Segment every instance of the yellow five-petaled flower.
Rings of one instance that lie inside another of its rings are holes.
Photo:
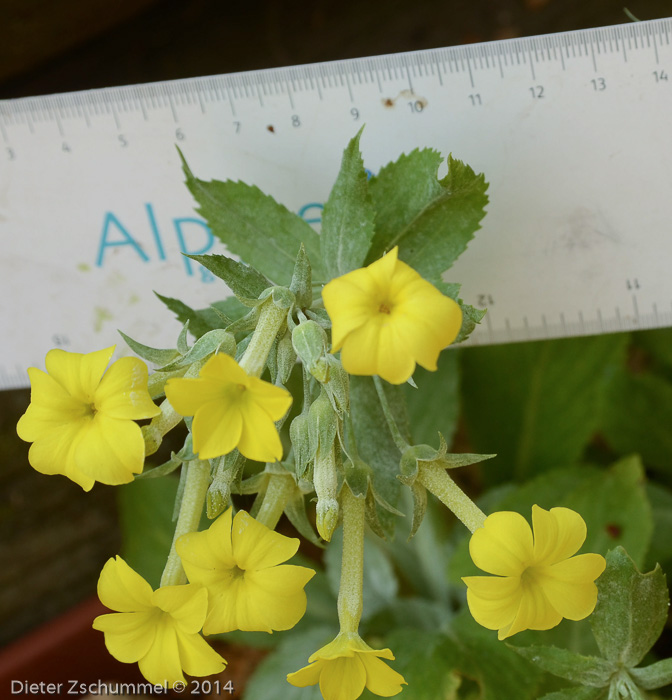
[[[475,620],[488,629],[498,630],[498,638],[502,640],[526,629],[545,630],[555,627],[563,618],[581,621],[593,612],[597,599],[597,588],[594,582],[606,568],[606,561],[601,555],[590,553],[574,556],[584,542],[587,531],[585,523],[579,514],[567,508],[557,507],[547,511],[535,505],[531,508],[534,533],[523,516],[514,512],[497,512],[487,517],[484,526],[476,530],[471,538],[469,548],[472,559],[479,568],[496,576],[471,576],[462,578],[468,587],[467,598],[469,608]]]
[[[152,402],[147,389],[148,369],[140,359],[128,357],[119,359],[105,371],[114,351],[114,347],[86,354],[73,353],[58,349],[50,350],[45,359],[47,373],[33,367],[28,370],[31,383],[31,404],[16,426],[19,438],[32,443],[29,453],[30,465],[44,474],[63,474],[89,491],[96,481],[113,485],[132,482],[133,475],[142,471],[145,453],[141,428],[133,421],[157,416],[161,410]]]
[[[402,675],[390,668],[382,659],[395,660],[392,652],[388,649],[377,650],[370,647],[356,634],[341,633],[331,642],[317,651],[309,657],[309,665],[287,676],[288,683],[300,687],[318,684],[324,700],[354,700],[360,696],[365,687],[373,694],[384,697],[390,697],[398,694],[406,683]]]
[[[200,459],[210,459],[229,453],[237,447],[241,454],[250,459],[265,462],[273,462],[282,459],[282,445],[274,423],[285,415],[292,403],[292,396],[288,391],[246,373],[233,358],[225,354],[216,354],[207,361],[200,371],[198,378],[175,378],[168,380],[165,387],[166,397],[177,412],[185,416],[195,416],[192,424],[193,446]]]
[[[444,295],[409,266],[398,259],[398,249],[396,246],[381,259],[364,268],[358,269],[330,281],[322,291],[324,303],[332,323],[332,353],[341,350],[341,362],[348,373],[355,375],[378,375],[392,384],[402,384],[412,376],[417,363],[428,370],[436,371],[439,353],[457,337],[462,323],[461,309],[455,301]]]
[[[305,613],[307,602],[304,587],[316,572],[306,567],[282,564],[298,551],[299,540],[281,535],[259,523],[243,510],[234,516],[231,507],[205,531],[186,534],[177,541],[176,547],[189,581],[204,586],[209,592],[208,614],[203,628],[204,634],[224,633],[235,630],[270,632],[291,629]]]
[[[93,623],[93,628],[104,632],[107,650],[118,660],[125,663],[138,663],[141,673],[151,684],[172,687],[178,682],[185,683],[183,671],[192,676],[205,676],[221,672],[227,664],[199,634],[207,613],[207,590],[195,584],[161,587],[156,591],[119,556],[107,561],[99,577],[98,594],[104,606],[119,612],[98,616]]]

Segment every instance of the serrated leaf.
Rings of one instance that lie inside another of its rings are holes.
[[[256,187],[240,182],[214,180],[207,182],[195,177],[180,152],[187,186],[198,203],[196,210],[207,222],[213,234],[223,242],[230,251],[261,272],[276,284],[289,285],[297,253],[302,242],[313,265],[314,276],[318,279],[324,279],[324,269],[321,264],[319,236],[302,218],[288,210]]]
[[[119,330],[118,331],[128,346],[140,357],[146,361],[159,366],[166,364],[175,358],[179,353],[174,349],[156,349],[145,345],[134,340]]]
[[[156,296],[174,313],[179,321],[184,324],[189,321],[189,330],[197,339],[206,333],[211,330],[222,327],[222,323],[213,309],[195,310],[179,300],[174,298],[164,296],[156,292]]]
[[[440,182],[436,178],[441,156],[435,151],[426,149],[421,151],[417,150],[384,167],[370,183],[370,191],[377,214],[375,238],[368,258],[369,262],[379,259],[385,251],[399,244],[399,258],[411,266],[427,280],[440,281],[442,273],[447,270],[465,249],[485,214],[487,184],[483,175],[476,175],[470,167],[448,156],[448,174]]]
[[[359,147],[359,143],[362,129],[356,136],[350,141],[343,154],[340,170],[323,210],[320,238],[321,252],[327,274],[327,280],[344,274],[362,266],[365,260],[373,238],[375,212],[368,189],[368,180]]]
[[[206,357],[216,351],[231,355],[235,354],[235,341],[232,334],[227,331],[220,329],[216,329],[206,333],[198,339],[190,349],[181,357],[161,368],[161,371],[172,371],[181,367],[192,364]]]
[[[597,581],[599,594],[596,608],[590,619],[592,630],[601,652],[607,660],[629,667],[637,666],[660,636],[668,616],[669,596],[665,576],[659,566],[647,574],[640,573],[626,551],[621,546],[607,553],[607,568]]]
[[[242,262],[236,261],[224,255],[214,254],[210,255],[188,255],[188,257],[198,262],[220,279],[224,281],[236,297],[248,300],[256,300],[262,292],[273,284],[267,278],[252,267]]]
[[[620,454],[639,453],[646,464],[668,474],[672,474],[672,432],[669,427],[672,423],[672,385],[660,376],[645,374],[634,375],[622,368],[612,379],[607,388],[603,412],[602,427],[605,437],[613,449]]]
[[[641,688],[648,689],[656,689],[665,687],[672,684],[672,658],[668,658],[657,662],[645,667],[631,669],[629,672],[632,677]]]
[[[512,477],[521,481],[543,471],[576,462],[599,425],[599,415],[608,383],[614,371],[623,362],[627,340],[626,334],[617,334],[486,347],[465,348],[461,350],[462,370],[461,389],[466,427],[475,451],[498,455],[485,471],[486,478],[497,483]]]
[[[566,649],[549,646],[534,645],[526,647],[520,647],[509,644],[508,646],[521,656],[534,664],[543,670],[581,685],[602,688],[608,685],[611,677],[617,668],[603,658],[579,655]]]

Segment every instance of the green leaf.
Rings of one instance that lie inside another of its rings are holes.
[[[356,440],[360,456],[372,469],[372,481],[374,489],[390,504],[396,507],[401,489],[401,485],[397,478],[399,459],[399,451],[391,437],[389,429],[381,410],[378,396],[372,378],[351,376],[350,381],[350,396],[351,412]],[[402,432],[407,434],[407,418],[400,388],[387,385],[385,390],[391,409]],[[394,531],[396,517],[383,508],[377,508],[381,525],[391,538]]]
[[[173,360],[179,353],[174,349],[156,349],[140,343],[134,340],[119,330],[118,331],[128,346],[141,358],[156,365],[161,366]]]
[[[189,255],[186,256],[198,262],[220,279],[224,281],[236,297],[246,300],[256,300],[263,291],[273,284],[252,267],[242,262],[235,261],[225,255]]]
[[[438,280],[466,248],[485,213],[487,184],[483,175],[476,175],[470,167],[448,156],[448,174],[440,181],[436,178],[441,159],[440,154],[430,149],[415,150],[382,168],[377,177],[372,178],[369,186],[376,213],[376,232],[368,259],[369,263],[380,258],[385,251],[399,244],[399,257],[425,278],[433,282]]]
[[[259,699],[268,700],[323,700],[318,685],[301,688],[293,686],[286,681],[287,674],[294,672],[307,665],[309,656],[334,638],[333,629],[327,626],[319,626],[305,630],[300,634],[285,634],[276,650],[269,654],[259,665],[247,683],[245,689],[245,698],[253,700]]]
[[[512,477],[520,481],[540,472],[576,462],[597,427],[606,386],[613,372],[623,361],[627,336],[620,334],[485,347],[466,348],[461,351],[463,372],[461,390],[467,429],[476,452],[498,454],[485,473],[491,482],[500,482]]]
[[[616,669],[614,665],[601,658],[585,656],[563,649],[552,646],[544,646],[536,645],[525,647],[516,646],[509,644],[508,646],[521,656],[530,661],[543,670],[578,684],[599,688],[609,685],[610,679]]]
[[[646,464],[672,475],[672,432],[669,427],[672,423],[672,385],[659,376],[645,374],[634,375],[623,369],[614,376],[607,389],[603,413],[603,427],[604,434],[611,447],[620,454],[639,453]]]
[[[206,333],[198,339],[190,349],[185,354],[164,367],[160,371],[172,371],[194,363],[217,351],[229,355],[234,355],[236,347],[234,338],[232,334],[222,329],[215,329]]]
[[[456,692],[461,683],[460,677],[454,670],[460,655],[459,647],[456,643],[434,630],[397,629],[386,638],[385,643],[392,650],[396,660],[388,663],[392,668],[403,675],[408,685],[404,687],[400,696],[407,700],[458,700]]]
[[[186,184],[199,205],[195,210],[206,220],[214,235],[224,242],[228,249],[265,275],[276,284],[289,285],[297,253],[302,242],[313,266],[314,277],[321,280],[325,278],[324,269],[321,264],[319,236],[302,218],[290,211],[254,186],[239,182],[215,180],[208,182],[197,179],[192,173],[180,152],[186,177]]]
[[[159,585],[160,580],[172,542],[174,527],[172,520],[173,509],[178,483],[177,479],[169,477],[158,479],[140,480],[118,487],[118,493],[123,545],[121,555],[127,563],[156,589]]]
[[[666,565],[672,557],[672,539],[669,535],[672,531],[672,494],[668,488],[648,481],[646,487],[646,493],[651,506],[653,521],[653,531],[650,546],[646,558],[647,568],[653,567],[658,561],[665,568],[670,569]]]
[[[631,669],[629,672],[632,677],[641,688],[648,689],[658,689],[672,684],[672,658],[668,658],[657,662],[645,667]]]
[[[362,266],[365,260],[373,238],[375,213],[368,189],[368,181],[359,147],[359,143],[362,129],[350,142],[343,153],[340,171],[324,208],[322,219],[320,238],[321,251],[327,274],[327,279],[340,276]]]
[[[210,330],[223,327],[223,324],[214,309],[195,310],[179,300],[161,295],[155,292],[156,296],[174,313],[179,321],[184,324],[189,320],[189,331],[197,338],[199,338]]]
[[[617,545],[624,547],[637,564],[641,565],[648,549],[653,530],[651,508],[646,495],[644,470],[638,457],[634,456],[619,461],[608,470],[603,470],[584,480],[562,498],[562,503],[580,513],[586,522],[588,534],[582,550],[603,553]]]
[[[442,433],[450,445],[456,429],[459,412],[459,377],[458,354],[454,349],[440,353],[437,372],[431,372],[418,367],[413,376],[417,385],[417,389],[406,383],[402,388],[407,404],[410,427],[414,443],[435,444],[437,433]]]
[[[590,619],[594,635],[601,652],[607,660],[629,667],[637,666],[656,641],[661,633],[668,616],[669,596],[664,575],[659,567],[646,574],[641,574],[625,550],[621,546],[607,553],[607,568],[597,581],[599,594],[596,608]]]
[[[655,358],[660,363],[668,367],[672,367],[672,328],[660,328],[658,329],[643,331],[633,334],[633,340],[635,344],[643,348]]]

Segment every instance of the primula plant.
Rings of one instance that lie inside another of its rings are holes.
[[[626,341],[612,337],[567,341],[566,372],[548,376],[555,350],[529,343],[522,360],[516,349],[476,348],[459,365],[455,346],[470,335],[485,313],[461,301],[458,285],[443,278],[478,229],[487,203],[485,178],[451,156],[445,165],[437,151],[416,149],[367,178],[359,147],[360,132],[348,145],[318,231],[251,185],[197,179],[183,160],[187,184],[210,228],[239,260],[223,255],[190,256],[224,282],[221,301],[198,311],[173,298],[159,297],[183,324],[175,348],[157,349],[123,336],[140,359],[125,357],[109,365],[114,347],[83,354],[52,350],[46,357],[46,372],[31,367],[32,402],[18,424],[19,437],[31,443],[29,462],[44,474],[63,474],[89,491],[96,482],[120,486],[126,553],[107,561],[100,575],[97,595],[110,612],[94,620],[112,656],[135,665],[150,683],[167,686],[226,672],[226,661],[207,640],[243,642],[269,650],[247,687],[247,698],[344,700],[402,695],[408,699],[587,700],[649,697],[672,681],[672,661],[650,653],[668,618],[669,595],[661,568],[640,574],[649,547],[666,560],[672,551],[656,533],[672,508],[672,495],[664,489],[645,493],[642,463],[632,455],[607,468],[591,437],[604,396],[603,368],[623,357]],[[457,433],[458,377],[462,376],[465,432]],[[181,440],[165,462],[156,459],[169,432]],[[546,397],[547,403],[524,403],[530,395]],[[592,456],[575,467],[591,444]],[[576,422],[574,410],[589,414]]]

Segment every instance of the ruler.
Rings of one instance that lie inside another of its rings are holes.
[[[489,311],[469,343],[483,344],[568,336],[672,325],[672,135],[672,19],[663,19],[612,27],[385,56],[151,84],[0,101],[0,208],[2,319],[5,335],[0,352],[0,388],[27,386],[26,366],[42,365],[45,352],[56,345],[81,353],[119,342],[117,328],[146,344],[171,347],[180,328],[151,290],[201,308],[226,295],[228,290],[181,254],[225,251],[193,209],[193,201],[185,188],[175,145],[183,151],[193,171],[202,179],[238,179],[255,184],[317,227],[346,142],[365,124],[361,145],[366,165],[371,172],[413,148],[432,147],[469,163],[490,182],[490,202],[483,226],[447,278],[461,284],[464,301]]]

